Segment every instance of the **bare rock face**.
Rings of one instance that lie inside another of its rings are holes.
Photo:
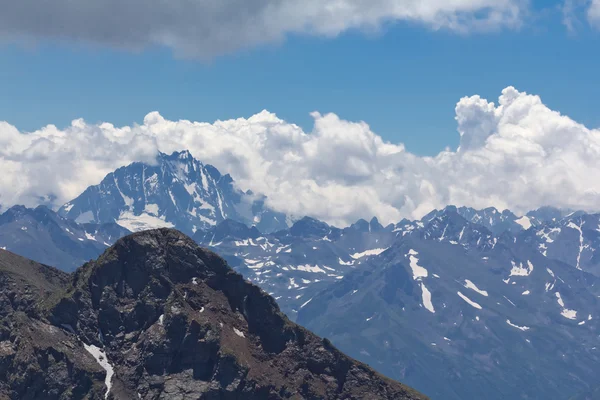
[[[327,339],[322,339],[287,319],[270,296],[232,271],[220,257],[199,247],[189,238],[175,230],[161,229],[134,234],[120,240],[96,261],[85,264],[71,276],[0,250],[0,398],[21,399],[369,399],[426,399],[410,388],[386,378],[335,349]]]

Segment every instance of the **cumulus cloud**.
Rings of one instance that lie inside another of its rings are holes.
[[[482,31],[518,27],[527,11],[528,0],[168,0],[101,0],[85,1],[59,0],[49,1],[27,0],[0,0],[0,39],[11,40],[19,39],[32,40],[51,38],[61,40],[94,43],[131,49],[141,49],[151,46],[166,46],[185,56],[208,58],[244,48],[282,41],[289,34],[314,35],[332,37],[350,29],[377,30],[385,23],[403,21],[420,23],[433,29],[448,29],[456,31]]]
[[[110,171],[137,160],[152,162],[158,151],[169,153],[176,150],[189,149],[195,157],[233,175],[239,187],[268,195],[271,207],[296,216],[310,215],[341,226],[362,218],[377,216],[384,222],[397,222],[403,217],[419,217],[431,210],[451,204],[479,207],[494,206],[520,212],[546,205],[578,209],[596,210],[600,208],[600,181],[594,178],[600,175],[600,130],[590,129],[545,106],[540,98],[509,87],[503,90],[497,105],[478,96],[462,98],[455,107],[461,146],[455,151],[447,150],[434,157],[421,157],[411,153],[401,144],[388,143],[371,130],[366,123],[346,121],[333,114],[313,113],[314,129],[308,133],[266,111],[248,118],[208,123],[166,120],[157,112],[148,113],[141,125],[116,127],[108,123],[92,125],[78,119],[63,131],[51,125],[34,132],[25,133],[6,123],[0,123],[0,202],[5,206],[19,203],[31,206],[44,202],[58,206],[75,197],[89,185],[96,184]]]

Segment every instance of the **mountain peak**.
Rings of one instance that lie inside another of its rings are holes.
[[[183,150],[179,151],[175,151],[170,154],[159,152],[159,153],[158,157],[161,158],[173,161],[173,160],[190,161],[195,160],[189,150]]]
[[[69,364],[76,370],[86,370],[86,354],[101,351],[105,368],[112,375],[83,373],[84,378],[92,381],[87,390],[99,392],[106,388],[105,395],[117,399],[173,397],[200,398],[239,398],[256,399],[315,398],[344,399],[351,398],[396,399],[426,399],[409,388],[381,376],[368,367],[348,357],[332,346],[330,342],[289,321],[280,311],[274,299],[230,269],[225,261],[212,252],[202,249],[182,233],[172,229],[157,229],[130,235],[120,240],[96,261],[87,264],[76,272],[72,285],[62,291],[64,297],[54,300],[54,305],[50,305],[49,319],[53,325],[39,349],[33,343],[31,362],[41,359],[36,353],[68,343],[67,363],[52,367],[59,370]],[[50,378],[43,385],[55,384]]]
[[[188,150],[174,152],[169,155],[160,152],[157,158],[157,164],[153,165],[137,162],[120,168],[106,176],[99,185],[89,187],[80,196],[61,207],[59,214],[81,223],[92,222],[100,223],[115,222],[131,231],[137,231],[161,227],[176,228],[190,235],[199,230],[206,230],[229,218],[237,220],[248,225],[256,224],[259,229],[268,232],[287,228],[285,216],[270,209],[265,205],[264,199],[258,202],[255,196],[244,193],[234,185],[233,178],[228,174],[222,175],[213,165],[206,165],[195,159]]]
[[[290,229],[290,233],[294,236],[315,236],[324,237],[329,233],[331,229],[329,225],[324,222],[315,219],[307,216],[306,216],[301,219],[295,222]]]
[[[93,275],[100,281],[95,282],[100,289],[110,282],[121,280],[137,294],[144,289],[152,278],[166,277],[173,283],[191,282],[194,277],[208,276],[209,272],[202,259],[208,257],[208,252],[200,249],[193,240],[176,229],[160,228],[136,233],[121,238],[102,255],[94,265]],[[219,268],[222,274],[225,267],[223,263],[217,263],[210,266]],[[115,269],[115,264],[117,260],[122,269]],[[211,258],[217,256],[211,254]]]
[[[562,210],[558,208],[549,206],[544,206],[535,210],[531,210],[525,215],[528,217],[534,218],[540,221],[546,222],[550,222],[557,221],[561,219],[570,212],[568,211]]]

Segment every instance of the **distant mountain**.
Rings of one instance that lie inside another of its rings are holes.
[[[209,228],[227,219],[232,219],[250,225],[256,225],[261,231],[270,232],[287,228],[286,216],[268,209],[264,204],[265,200],[264,196],[257,196],[249,192],[243,192],[236,188],[230,175],[223,175],[213,166],[204,164],[197,160],[186,150],[168,155],[160,153],[154,165],[137,162],[121,168],[107,175],[99,185],[89,187],[80,196],[60,207],[59,214],[81,223],[93,222],[98,223],[116,223],[132,231],[138,231],[160,227],[174,227],[181,231],[191,235],[200,230]]]
[[[263,231],[251,215],[235,213],[245,201],[255,201],[252,193],[242,193],[230,186],[240,199],[223,191],[210,199],[221,199],[232,208],[213,206],[226,214],[199,227],[194,225],[194,241],[219,253],[235,270],[273,296],[290,319],[301,322],[358,359],[431,395],[433,399],[567,399],[578,394],[595,393],[595,377],[600,371],[597,314],[600,286],[600,260],[596,255],[600,246],[600,214],[561,211],[547,207],[529,212],[524,217],[491,208],[480,210],[450,206],[414,221],[405,220],[384,227],[377,219],[358,221],[344,229],[307,217],[271,231]],[[13,237],[8,248],[19,253],[40,252],[47,264],[62,266],[67,255],[71,263],[92,258],[125,231],[113,221],[109,226],[120,231],[107,237],[96,225],[80,224],[65,217],[40,218],[53,212],[41,207],[35,217],[17,208],[1,216],[10,223],[0,226],[0,238]],[[148,172],[142,164],[117,170],[107,185],[88,189],[98,203],[97,213],[103,214],[102,202],[118,204],[115,221],[126,224],[132,219],[143,224],[148,204],[161,204],[155,217],[163,224],[190,226],[195,217],[169,194],[189,191],[176,189],[184,180],[166,174],[158,192],[166,192],[168,199],[131,193],[127,182],[136,182]],[[165,172],[184,168],[188,154],[163,156]],[[82,208],[70,203],[61,211],[81,221]],[[192,209],[208,210],[211,204],[197,193]],[[258,204],[253,209],[262,217],[275,215]],[[33,220],[46,233],[29,236]],[[171,204],[180,207],[171,217],[161,212]],[[91,246],[88,234],[104,246]],[[81,249],[95,248],[95,255],[81,253]],[[142,173],[121,176],[129,168]],[[65,246],[57,237],[70,239]],[[283,214],[270,220],[286,220]]]
[[[294,223],[290,228],[270,234],[262,234],[254,227],[250,228],[238,222],[227,220],[207,231],[198,231],[193,238],[201,245],[209,247],[223,256],[232,267],[273,296],[290,318],[294,319],[297,313],[315,294],[341,278],[371,256],[383,252],[395,240],[396,234],[392,231],[394,226],[384,229],[375,218],[370,223],[362,220],[345,229],[336,228],[317,220],[306,217]]]
[[[536,248],[543,254],[550,258],[560,260],[577,268],[600,276],[600,214],[573,213],[539,226],[530,232],[526,232],[520,235],[519,239]]]
[[[370,259],[315,296],[298,312],[297,321],[331,340],[343,350],[392,377],[404,381],[435,399],[565,399],[594,385],[600,369],[598,334],[600,279],[561,262],[544,257],[539,251],[507,234],[496,239],[484,226],[472,224],[454,212],[447,212],[399,239],[388,250]]]
[[[422,221],[427,222],[447,211],[455,212],[471,223],[482,225],[496,235],[506,232],[516,233],[522,230],[527,229],[540,223],[536,217],[537,213],[531,213],[525,216],[518,217],[509,210],[499,211],[496,208],[492,207],[481,210],[474,209],[469,207],[461,207],[449,206],[442,210],[435,210],[423,217]]]
[[[543,223],[549,223],[554,222],[563,218],[568,215],[580,214],[583,212],[575,212],[568,210],[555,208],[555,207],[544,206],[538,209],[530,211],[525,215]]]
[[[163,229],[134,234],[120,240],[96,261],[88,263],[70,276],[0,249],[0,335],[3,339],[0,352],[0,397],[10,399],[105,399],[120,400],[143,399],[243,399],[249,400],[320,399],[426,400],[425,396],[399,383],[383,377],[370,368],[346,356],[325,340],[289,321],[281,312],[272,298],[231,270],[220,257],[199,247],[178,231]]]
[[[80,224],[59,215],[44,206],[40,206],[34,209],[29,209],[22,206],[15,206],[0,215],[0,248],[11,251],[41,263],[54,266],[67,271],[73,270],[85,262],[96,257],[117,240],[130,232],[126,229],[114,223],[100,224]]]

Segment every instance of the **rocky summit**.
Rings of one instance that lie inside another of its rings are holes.
[[[410,388],[380,375],[367,366],[348,357],[332,346],[330,342],[289,321],[280,311],[273,298],[238,275],[217,255],[201,248],[180,232],[168,228],[134,234],[121,239],[95,261],[86,264],[70,275],[0,250],[0,398],[13,399],[354,399],[426,399]]]

